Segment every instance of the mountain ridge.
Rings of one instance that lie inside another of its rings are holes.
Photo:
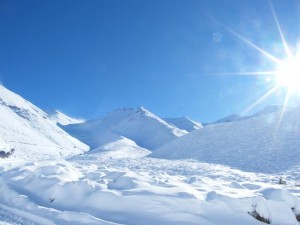
[[[81,124],[73,124],[65,126],[60,126],[72,135],[87,144],[93,149],[105,144],[110,141],[110,135],[113,136],[118,135],[130,139],[140,146],[149,150],[153,150],[169,141],[179,137],[187,133],[187,132],[169,124],[149,111],[142,107],[136,109],[130,108],[123,108],[114,110],[110,112],[105,116],[99,119],[89,120]]]
[[[0,124],[0,136],[3,142],[10,146],[10,148],[15,148],[15,152],[12,157],[27,158],[33,158],[40,159],[58,157],[65,157],[82,153],[88,150],[88,146],[79,141],[68,134],[56,125],[53,121],[48,118],[48,114],[20,96],[8,90],[2,85],[0,85],[0,113],[1,117]]]

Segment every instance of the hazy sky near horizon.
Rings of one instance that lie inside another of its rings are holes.
[[[7,87],[45,110],[58,109],[75,117],[94,118],[103,115],[116,108],[142,106],[161,117],[173,117],[186,116],[201,122],[210,122],[233,113],[242,113],[274,85],[273,77],[264,76],[243,76],[225,75],[229,73],[268,71],[274,69],[274,62],[235,35],[232,30],[279,59],[285,58],[284,49],[269,4],[267,0],[96,0],[85,1],[81,0],[0,0],[0,81]],[[300,2],[296,0],[273,0],[272,2],[287,41],[292,48],[297,46],[300,27]],[[257,105],[256,110],[268,104],[284,104],[284,90],[279,90]]]

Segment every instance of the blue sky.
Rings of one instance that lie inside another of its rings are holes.
[[[274,63],[254,49],[236,37],[221,25],[216,20],[229,27],[278,58],[284,58],[284,50],[267,0],[188,0],[80,0],[29,0],[25,1],[9,0],[1,0],[0,5],[0,80],[8,88],[18,93],[43,109],[59,109],[66,113],[76,117],[93,118],[103,115],[116,108],[143,106],[161,117],[178,117],[183,115],[202,122],[213,121],[233,113],[241,113],[273,86],[273,81],[261,76],[237,76],[215,75],[221,73],[260,71],[266,71],[274,68]],[[274,0],[273,4],[287,40],[291,46],[295,46],[299,35],[299,15],[300,5],[298,0]],[[278,91],[257,106],[257,110],[267,104],[282,104],[284,91]]]

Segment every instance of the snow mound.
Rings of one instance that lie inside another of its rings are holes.
[[[163,146],[150,155],[151,157],[171,159],[196,159],[205,162],[226,165],[246,171],[263,172],[274,173],[280,171],[286,170],[299,164],[300,160],[299,150],[300,146],[300,109],[287,109],[284,113],[278,112],[265,114],[234,122],[217,124],[211,125],[186,135]]]
[[[248,214],[258,219],[262,219],[266,222],[273,224],[294,225],[298,224],[296,217],[292,209],[284,201],[272,200],[271,199],[267,200],[262,197],[256,196],[255,197],[241,198],[238,199],[227,196],[221,195],[213,191],[213,192],[208,193],[206,200],[213,202],[216,204],[220,204],[222,202],[226,204],[229,208],[237,213],[241,213]]]
[[[97,148],[100,146],[106,145],[115,141],[126,138],[131,140],[143,148],[153,150],[187,133],[186,131],[181,130],[174,126],[169,124],[142,107],[136,109],[128,108],[115,110],[109,113],[104,117],[99,119],[86,121],[85,123],[62,126],[68,133],[87,144],[93,149]]]
[[[182,117],[178,118],[164,118],[163,120],[167,121],[166,122],[175,126],[182,130],[185,130],[189,132],[202,128],[202,126],[201,124],[190,119],[186,117]]]
[[[7,143],[10,147],[16,149],[12,157],[27,159],[40,159],[57,157],[61,157],[79,154],[89,149],[87,146],[65,132],[49,119],[47,114],[43,111],[18,95],[8,90],[4,86],[0,85],[0,113],[1,117],[0,124],[0,136],[3,142]]]
[[[85,122],[85,120],[81,119],[79,119],[73,118],[63,113],[58,110],[55,110],[55,112],[49,115],[49,118],[55,122],[60,124],[63,125],[76,124]]]

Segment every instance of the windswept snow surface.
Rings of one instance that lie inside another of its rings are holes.
[[[120,109],[113,111],[104,117],[99,119],[86,121],[85,123],[68,125],[69,126],[63,126],[63,129],[72,135],[88,145],[93,149],[106,144],[111,143],[113,139],[119,139],[123,137],[130,139],[137,144],[137,145],[150,150],[154,150],[168,142],[169,142],[187,133],[187,132],[169,124],[142,107],[135,109],[130,108]]]
[[[88,149],[88,146],[87,146],[76,139],[72,137],[56,125],[53,121],[49,119],[46,113],[18,95],[8,90],[0,84],[0,113],[1,117],[0,122],[0,136],[1,142],[4,142],[11,147],[15,149],[14,153],[11,157],[27,159],[41,159],[66,156],[74,155],[82,153]]]
[[[55,110],[55,112],[49,115],[50,119],[62,125],[76,124],[85,122],[85,120],[81,119],[79,119],[73,118],[63,113],[58,110]]]
[[[92,154],[85,154],[69,160],[43,161],[16,163],[5,161],[0,166],[1,175],[0,182],[0,220],[14,224],[102,224],[151,225],[155,224],[166,225],[255,225],[263,224],[248,214],[255,211],[271,221],[271,224],[284,225],[297,225],[296,216],[300,209],[298,180],[300,173],[296,173],[288,178],[286,185],[278,185],[279,176],[287,178],[285,173],[273,175],[244,172],[223,166],[196,162],[179,160],[175,161],[142,157],[128,158],[121,158],[107,157],[103,151]]]
[[[166,122],[175,126],[182,130],[185,130],[189,132],[202,128],[202,126],[201,124],[190,119],[186,117],[182,117],[178,118],[164,118],[163,120],[167,121]]]
[[[297,165],[299,165],[300,159],[299,151],[300,147],[300,109],[287,109],[282,113],[281,111],[260,115],[239,121],[228,123],[217,124],[208,126],[193,132],[163,146],[150,155],[152,157],[170,159],[196,159],[205,162],[226,165],[246,171],[263,172],[268,172],[272,173],[285,170]]]

